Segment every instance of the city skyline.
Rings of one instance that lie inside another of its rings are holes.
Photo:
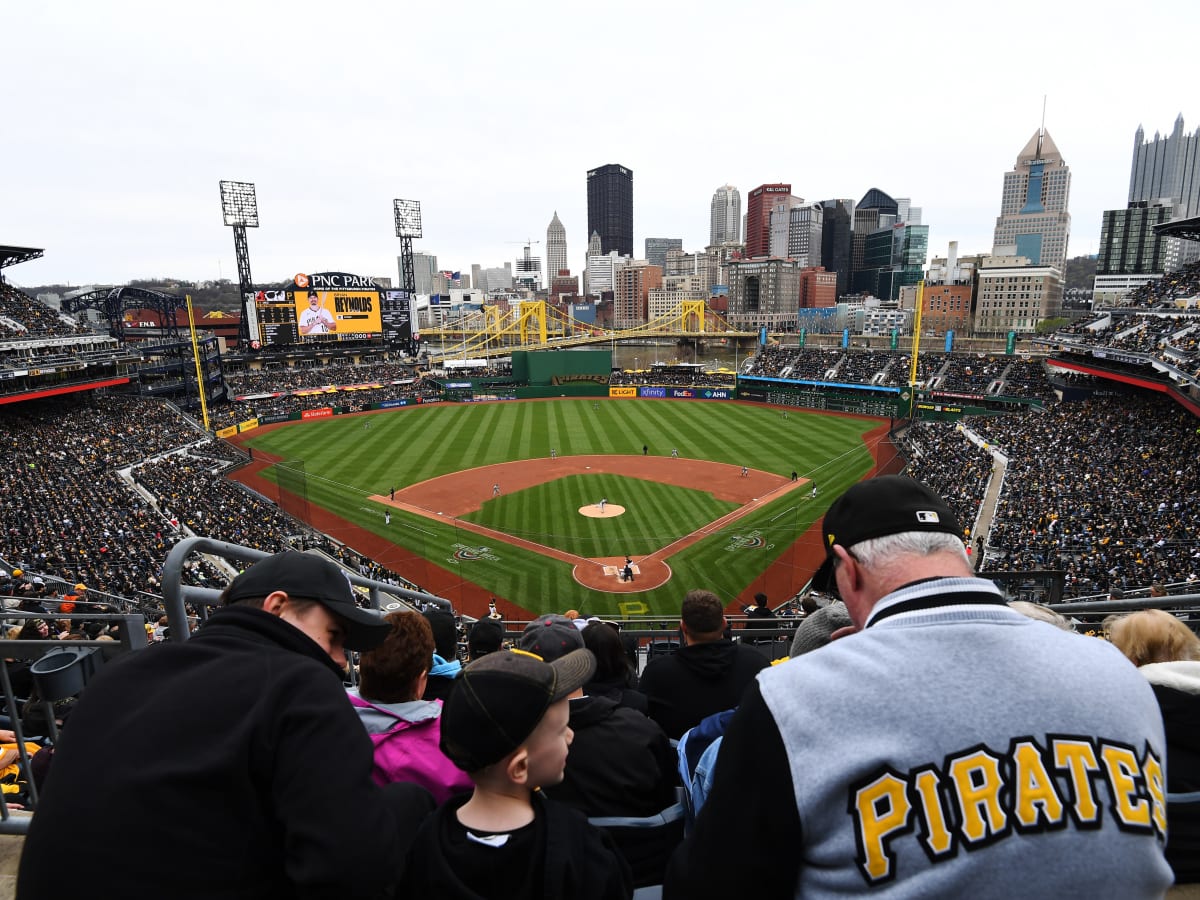
[[[585,172],[614,161],[634,171],[633,248],[640,250],[646,237],[678,236],[689,253],[708,245],[714,190],[728,183],[745,195],[759,184],[786,183],[809,204],[881,190],[922,208],[932,257],[956,240],[963,254],[990,251],[1003,178],[1023,141],[1044,122],[1072,172],[1070,257],[1098,252],[1103,211],[1125,206],[1135,132],[1169,134],[1178,115],[1196,127],[1185,54],[1159,52],[1162,20],[1183,34],[1200,21],[1200,8],[1185,2],[1152,2],[1113,29],[1111,17],[1050,8],[1039,13],[1039,30],[1055,36],[1056,52],[1025,77],[994,78],[1027,36],[1024,19],[932,1],[920,14],[884,3],[815,10],[750,0],[731,14],[726,4],[697,2],[684,17],[667,8],[616,2],[600,16],[544,4],[518,19],[490,4],[460,1],[434,8],[338,9],[301,0],[283,17],[263,6],[218,0],[179,19],[171,9],[129,0],[98,6],[18,6],[5,22],[11,39],[0,67],[8,84],[21,85],[6,108],[5,164],[0,170],[0,244],[45,248],[45,257],[4,270],[15,285],[106,283],[169,276],[192,280],[237,279],[233,237],[220,219],[219,180],[255,182],[261,225],[247,236],[256,283],[282,282],[300,271],[342,271],[395,278],[398,243],[392,231],[392,199],[420,200],[425,232],[414,249],[438,257],[440,268],[466,272],[516,262],[524,238],[541,235],[556,210],[564,228],[572,273],[581,275],[588,238]],[[762,26],[784,36],[827,35],[806,43],[806,65],[836,79],[838,102],[813,117],[782,104],[791,70],[786,55],[770,54],[753,37]],[[890,47],[932,48],[948,34],[952,70],[881,57],[875,68],[846,57],[845,42],[870,35],[863,23],[888,35]],[[503,46],[553,45],[561,33],[577,34],[551,78]],[[1113,79],[1105,61],[1140,47],[1155,58],[1142,79]],[[661,83],[704,95],[695,107],[650,107],[647,86]],[[885,104],[877,99],[878,67],[903,68],[906,91]],[[534,91],[555,117],[548,134],[512,101]],[[722,71],[756,71],[753,100],[740,79],[712,80],[710,45],[719,40]],[[455,66],[447,65],[444,47],[412,35],[453,34]],[[614,66],[598,81],[595,67],[617,51],[637,66]],[[180,64],[183,45],[205,48]]]

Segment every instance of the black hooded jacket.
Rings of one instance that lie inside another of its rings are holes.
[[[571,700],[569,725],[574,733],[562,783],[542,789],[549,798],[575,807],[590,817],[628,816],[643,817],[656,814],[675,802],[675,753],[661,727],[641,713],[621,706],[609,698],[588,696]]]
[[[412,848],[398,897],[428,897],[440,900],[484,900],[488,898],[520,898],[524,900],[622,900],[632,895],[632,876],[624,860],[608,835],[590,825],[579,811],[547,799],[536,791],[531,798],[535,819],[526,836],[513,853],[515,841],[485,843],[470,838],[467,830],[457,820],[456,811],[470,799],[469,794],[450,799],[425,821]]]
[[[191,640],[153,645],[107,664],[87,687],[62,734],[23,850],[16,893],[23,898],[101,895],[128,898],[366,898],[386,895],[400,875],[404,848],[389,801],[371,779],[374,750],[346,696],[339,669],[317,643],[284,620],[258,609],[235,606],[219,609]],[[174,856],[152,865],[115,862],[155,847],[172,849]]]
[[[689,644],[670,655],[655,659],[648,664],[642,675],[639,688],[648,697],[648,713],[663,729],[669,738],[677,739],[687,730],[709,715],[739,706],[745,691],[758,672],[770,665],[765,655],[750,647],[722,639],[711,642]]]

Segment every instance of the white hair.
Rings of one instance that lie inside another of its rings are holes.
[[[868,540],[857,543],[847,549],[860,565],[868,569],[882,569],[893,563],[899,556],[927,556],[940,553],[953,553],[960,557],[964,565],[971,567],[964,544],[960,538],[949,533],[928,531],[909,531]]]

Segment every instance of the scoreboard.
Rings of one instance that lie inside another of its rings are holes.
[[[336,272],[296,275],[291,283],[275,290],[257,291],[253,298],[258,330],[257,338],[263,346],[301,345],[377,338],[411,347],[414,320],[413,299],[407,292],[381,289],[368,277]]]

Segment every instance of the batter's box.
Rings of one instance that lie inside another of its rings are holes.
[[[623,580],[624,566],[605,565],[603,568],[604,575],[607,577],[616,577],[620,580]],[[632,564],[631,569],[635,577],[641,574],[641,570],[637,564]]]

